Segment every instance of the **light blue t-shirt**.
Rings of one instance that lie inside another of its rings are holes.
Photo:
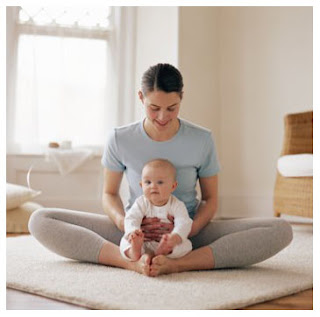
[[[160,158],[169,160],[176,167],[177,175],[178,187],[173,193],[177,198],[184,202],[191,217],[193,218],[199,202],[197,198],[196,183],[199,177],[209,177],[217,174],[220,169],[213,139],[210,130],[191,123],[183,119],[179,119],[180,125],[178,132],[170,140],[161,142],[152,140],[147,134],[143,127],[143,120],[124,126],[113,129],[109,136],[101,161],[103,166],[111,170],[125,173],[128,181],[130,196],[126,209],[127,210],[131,207],[137,197],[143,194],[139,183],[141,179],[141,174],[144,164],[151,160]]]

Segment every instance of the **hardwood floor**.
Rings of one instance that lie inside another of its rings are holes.
[[[313,310],[313,288],[305,291],[273,300],[266,302],[250,306],[242,309],[246,310]]]
[[[86,310],[86,308],[40,296],[7,288],[7,297],[6,295],[7,310]],[[313,288],[302,292],[265,302],[242,308],[241,310],[313,310]],[[21,236],[19,234],[7,234],[7,237]]]
[[[9,310],[87,310],[85,308],[68,303],[63,302],[41,296],[19,291],[14,289],[7,288],[6,295],[6,309]]]

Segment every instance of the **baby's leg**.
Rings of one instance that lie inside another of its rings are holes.
[[[178,258],[182,257],[191,251],[192,251],[192,244],[190,240],[188,239],[186,240],[185,240],[181,243],[177,245],[173,248],[172,253],[168,254],[167,257],[170,258]]]
[[[142,231],[143,230],[136,230],[136,231],[130,234],[128,240],[131,246],[126,252],[127,257],[129,257],[132,261],[136,261],[139,260],[142,254],[142,248],[144,239],[144,235]]]
[[[173,236],[173,235],[168,234],[164,234],[161,239],[156,250],[155,251],[155,255],[167,255],[171,253],[173,249],[176,244],[175,239]]]
[[[130,234],[128,238],[122,238],[120,245],[120,251],[124,258],[131,261],[135,261],[139,260],[141,256],[144,252],[143,246],[144,236],[141,230],[136,230],[136,231]]]

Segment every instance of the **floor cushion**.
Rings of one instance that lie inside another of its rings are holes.
[[[8,183],[6,185],[6,209],[9,210],[16,208],[25,202],[29,201],[41,194],[41,191],[36,191],[27,187],[19,185]]]
[[[6,219],[6,231],[9,233],[29,233],[28,226],[29,219],[32,213],[36,210],[43,207],[39,204],[34,202],[26,202],[15,209],[7,210]]]

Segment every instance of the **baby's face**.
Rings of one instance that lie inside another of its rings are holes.
[[[166,204],[171,194],[175,189],[177,187],[177,183],[174,179],[173,175],[171,174],[169,169],[160,167],[152,167],[146,166],[143,170],[142,176],[142,180],[140,184],[142,187],[143,192],[146,197],[152,204],[157,206],[161,206]]]

